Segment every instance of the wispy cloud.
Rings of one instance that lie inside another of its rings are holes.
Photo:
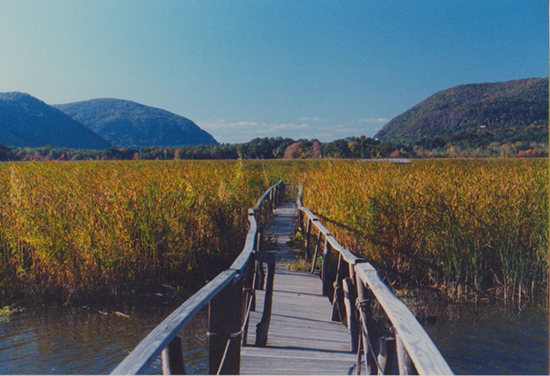
[[[368,118],[364,119],[360,119],[359,122],[362,123],[385,123],[389,122],[389,119],[383,118]]]
[[[317,117],[301,117],[300,120],[303,121],[320,121],[321,119]]]
[[[325,121],[314,123],[313,120],[309,122],[301,118],[302,122],[292,123],[272,123],[248,121],[244,121],[228,122],[224,120],[217,119],[210,121],[196,121],[197,125],[211,134],[217,140],[222,143],[239,143],[248,142],[255,138],[274,137],[288,137],[296,140],[301,139],[317,139],[323,142],[327,142],[352,136],[373,136],[376,132],[388,119],[363,119],[359,122],[353,122],[349,124],[341,124],[329,123]]]
[[[306,123],[282,123],[278,124],[272,123],[243,121],[235,122],[228,122],[216,119],[215,121],[196,122],[199,127],[212,134],[219,142],[228,143],[236,143],[247,142],[257,137],[286,137],[295,138],[297,137],[304,138],[311,133],[310,124]]]

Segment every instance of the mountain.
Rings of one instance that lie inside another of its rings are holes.
[[[14,160],[15,158],[15,154],[12,149],[2,144],[0,144],[0,161],[5,161]]]
[[[36,147],[48,145],[78,149],[105,149],[111,146],[108,142],[68,115],[27,94],[18,92],[0,93],[0,143],[8,146],[23,147]]]
[[[161,109],[147,106],[126,100],[110,99],[95,99],[86,101],[57,105],[55,107],[84,124],[96,133],[112,143],[114,147],[140,148],[149,146],[214,145],[219,144],[210,134],[200,128],[190,120]]]
[[[520,141],[548,143],[548,78],[534,78],[503,82],[461,85],[437,93],[390,121],[374,136],[381,140],[417,142],[424,140],[438,140],[443,143],[459,143],[480,146],[496,141],[503,143]]]

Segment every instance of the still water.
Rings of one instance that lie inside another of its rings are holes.
[[[104,312],[84,308],[72,309],[54,309],[28,310],[12,315],[9,321],[0,322],[0,374],[108,374],[139,342],[149,332],[169,314],[174,307],[156,307]],[[549,353],[548,340],[548,310],[537,307],[529,307],[522,310],[506,306],[439,305],[429,308],[437,317],[437,324],[425,327],[455,374],[548,374]],[[182,332],[187,373],[207,373],[207,342],[206,335],[207,317],[206,312],[201,312]],[[159,360],[152,365],[151,373],[161,374],[161,364]],[[114,312],[120,312],[125,315],[118,315]]]
[[[176,307],[156,307],[104,312],[85,308],[26,310],[12,315],[8,321],[0,322],[0,374],[109,374],[139,342]],[[207,312],[200,312],[182,331],[187,372],[192,373],[207,373],[207,342],[206,338]],[[162,374],[161,360],[157,360],[149,373]]]
[[[537,307],[533,305],[519,309],[516,304],[507,306],[500,304],[483,305],[463,304],[449,304],[436,306],[433,311],[437,317],[437,323],[432,326],[425,326],[426,330],[455,374],[498,374],[502,375],[515,374],[525,375],[540,374],[549,374],[549,323],[548,308]]]

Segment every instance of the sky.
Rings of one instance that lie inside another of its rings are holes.
[[[280,137],[315,139],[326,142],[351,136],[372,136],[390,120],[439,91],[461,84],[495,82],[536,77],[549,77],[548,0],[274,0],[96,0],[92,1],[32,0],[0,0],[0,92],[17,91],[27,93],[49,104],[59,104],[99,98],[124,99],[167,110],[190,119],[222,143],[247,142],[257,137]]]

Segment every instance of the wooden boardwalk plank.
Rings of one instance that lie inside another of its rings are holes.
[[[276,269],[274,284],[273,307],[267,347],[255,347],[256,324],[260,321],[264,298],[263,290],[257,292],[257,311],[251,314],[248,338],[248,346],[242,347],[241,358],[241,374],[317,374],[338,374],[342,375],[355,373],[356,354],[351,353],[350,336],[345,326],[339,322],[330,321],[332,308],[328,298],[322,295],[322,284],[319,277],[305,272],[289,272],[283,263],[278,262]],[[294,219],[297,213],[294,204],[286,204],[275,211],[276,216],[272,228],[272,235],[278,239],[275,246],[278,261],[291,260],[295,257],[286,244],[294,230]]]

